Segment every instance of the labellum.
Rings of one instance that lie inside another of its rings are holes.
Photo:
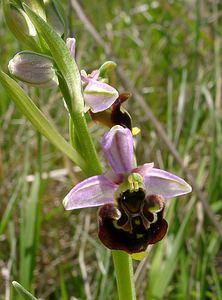
[[[128,129],[132,130],[132,122],[130,114],[122,107],[122,104],[127,100],[128,100],[131,95],[130,93],[126,92],[119,95],[119,96],[112,105],[110,109],[101,112],[95,113],[93,113],[90,109],[90,113],[93,120],[111,128],[112,126],[116,125],[120,125],[125,128],[130,128]]]
[[[130,254],[146,251],[148,245],[153,244],[161,240],[167,232],[167,223],[163,218],[163,214],[165,206],[165,201],[163,197],[157,194],[146,196],[145,192],[142,187],[137,190],[127,190],[121,193],[114,204],[106,204],[99,209],[99,237],[105,246],[111,249],[122,250],[127,252]]]

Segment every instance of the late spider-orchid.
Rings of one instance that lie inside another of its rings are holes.
[[[191,186],[179,177],[163,170],[155,168],[153,163],[145,163],[143,166],[134,167],[134,151],[132,134],[130,130],[117,125],[104,135],[102,142],[102,146],[104,154],[112,169],[112,171],[99,175],[91,177],[77,184],[68,194],[63,201],[65,209],[69,210],[81,208],[101,206],[98,213],[99,219],[99,238],[106,247],[125,251],[131,254],[144,252],[149,244],[154,244],[163,238],[166,233],[168,225],[163,216],[165,205],[165,199],[171,198],[191,192]]]

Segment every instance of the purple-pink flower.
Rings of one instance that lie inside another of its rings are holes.
[[[117,90],[110,85],[102,81],[88,77],[88,80],[85,87],[83,92],[85,101],[87,106],[90,108],[93,113],[95,113],[103,111],[109,108],[115,101],[118,98],[119,94]],[[95,70],[94,72],[95,72],[99,70]]]
[[[68,210],[91,207],[101,206],[99,213],[99,236],[102,242],[109,248],[123,250],[129,253],[135,253],[145,251],[148,245],[156,242],[163,238],[167,230],[167,223],[163,218],[163,213],[165,205],[165,199],[171,198],[191,192],[191,186],[179,177],[163,170],[155,168],[153,163],[145,163],[143,166],[134,167],[134,150],[132,133],[129,129],[116,125],[109,132],[105,134],[102,140],[102,146],[104,154],[112,169],[112,171],[107,172],[102,175],[93,176],[79,183],[68,193],[63,202],[65,209]]]
[[[81,72],[81,77],[83,89],[84,98],[86,107],[86,110],[91,109],[92,113],[97,113],[105,110],[109,108],[115,101],[119,95],[118,91],[110,85],[104,82],[104,78],[100,78],[100,70],[95,70],[91,72],[93,73],[87,74],[83,69]],[[76,46],[76,42],[75,38],[69,38],[66,40],[66,44],[75,60]]]

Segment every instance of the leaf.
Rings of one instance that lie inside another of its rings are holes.
[[[160,251],[157,255],[156,259],[154,258],[151,268],[148,295],[150,296],[147,298],[158,299],[162,299],[171,280],[175,271],[177,265],[176,263],[178,259],[179,255],[179,251],[183,243],[186,238],[186,231],[188,227],[193,211],[194,205],[191,204],[192,209],[188,212],[183,221],[173,243],[171,251],[164,263],[161,259],[162,254],[163,256],[163,250],[161,245]],[[193,198],[192,203],[194,204],[194,200]]]
[[[26,4],[30,6],[34,12],[40,16],[45,20],[46,20],[45,8],[43,0],[25,0]]]
[[[25,300],[39,300],[36,298],[21,285],[16,281],[13,281],[12,284],[13,286],[16,290],[22,297]]]
[[[54,145],[62,152],[65,154],[82,169],[85,170],[86,168],[84,160],[80,156],[75,149],[73,149],[69,143],[63,138],[34,103],[17,83],[7,75],[4,72],[0,71],[0,80],[2,84],[8,93],[20,110],[29,120],[38,131],[43,135]]]
[[[13,212],[14,209],[18,200],[18,192],[21,186],[22,181],[21,177],[20,179],[17,184],[17,185],[14,190],[12,196],[10,197],[3,215],[1,218],[0,225],[0,236],[5,232],[5,228],[6,230],[8,224],[11,219]]]
[[[31,286],[33,274],[35,263],[35,258],[37,251],[37,242],[36,244],[37,236],[37,231],[39,215],[38,214],[40,213],[38,208],[40,200],[40,192],[41,182],[40,173],[35,173],[35,179],[32,184],[30,194],[24,197],[21,211],[20,224],[21,224],[20,231],[20,270],[19,268],[20,276],[20,281],[25,288],[29,289]]]

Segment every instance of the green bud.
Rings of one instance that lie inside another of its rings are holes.
[[[116,67],[116,63],[112,61],[106,61],[99,69],[100,73],[99,74],[100,77],[105,77],[107,73],[113,71]]]
[[[41,87],[50,87],[58,85],[58,81],[54,67],[52,59],[50,57],[37,53],[30,51],[22,51],[15,55],[13,59],[10,60],[8,67],[10,73],[19,80],[28,84],[32,86]]]
[[[22,9],[16,6],[9,3],[9,1],[3,0],[3,9],[6,22],[8,26],[11,31],[19,41],[23,43],[30,48],[38,52],[39,48],[39,47],[35,39],[37,35],[35,28],[27,15]]]
[[[15,23],[17,23],[15,30],[19,30],[26,34],[26,35],[35,37],[37,34],[35,28],[27,15],[23,10],[12,5],[11,6],[11,13]]]

